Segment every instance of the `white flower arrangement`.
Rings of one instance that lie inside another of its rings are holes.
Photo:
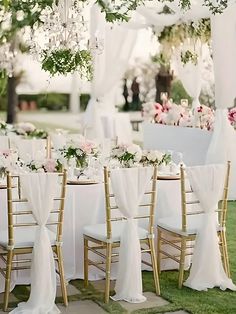
[[[120,165],[124,167],[132,167],[132,166],[140,161],[142,157],[142,151],[140,147],[138,145],[134,144],[127,145],[125,144],[121,144],[123,145],[118,145],[114,147],[111,151],[111,154],[110,159],[114,159],[119,161]]]
[[[13,126],[12,125],[7,123],[4,121],[0,120],[0,135],[6,135],[13,130]]]
[[[124,145],[120,145],[116,146],[112,149],[110,158],[114,160],[114,159],[119,161],[120,166],[129,168],[129,167],[141,165],[143,166],[154,165],[160,165],[164,163],[167,164],[171,161],[171,155],[155,150],[142,150],[139,145],[134,144],[128,145],[122,144]]]
[[[167,166],[171,161],[171,155],[167,153],[164,153],[160,151],[154,150],[144,150],[142,154],[142,157],[140,162],[144,165],[162,165],[164,162]]]
[[[27,170],[31,172],[43,173],[46,172],[57,172],[62,170],[62,167],[59,161],[54,159],[45,159],[41,160],[33,160],[29,163],[25,164],[26,171]]]

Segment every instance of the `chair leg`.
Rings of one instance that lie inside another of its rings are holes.
[[[106,304],[109,303],[110,287],[110,279],[111,261],[112,249],[112,245],[111,243],[107,243],[106,248],[106,276],[105,293],[105,302]]]
[[[87,289],[88,285],[88,240],[84,238],[84,285]]]
[[[158,227],[157,230],[157,238],[158,236],[157,241],[157,266],[158,272],[160,275],[161,271],[161,252],[160,254],[161,248],[161,231]]]
[[[61,288],[64,304],[66,306],[68,306],[68,301],[66,285],[65,281],[64,270],[62,254],[61,246],[57,246],[56,249],[58,260],[58,265],[60,278]]]
[[[12,266],[13,254],[14,256],[13,250],[9,250],[7,254],[6,274],[5,283],[4,301],[3,311],[7,311],[9,299],[10,288],[11,274]]]
[[[228,277],[231,278],[230,269],[228,253],[227,244],[226,235],[224,230],[221,234],[222,249],[223,255],[223,263],[225,271]]]
[[[154,281],[155,285],[156,293],[158,295],[160,295],[160,286],[159,279],[158,268],[156,254],[155,250],[154,239],[152,238],[150,239],[149,240],[149,244],[151,252],[151,258],[153,270]]]
[[[187,239],[183,238],[181,240],[181,253],[180,257],[179,274],[178,287],[181,288],[182,288],[184,273],[185,262],[186,248],[186,240]]]

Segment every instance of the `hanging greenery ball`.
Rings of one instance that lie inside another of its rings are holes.
[[[44,50],[42,57],[42,69],[48,72],[53,76],[57,74],[66,75],[75,71],[79,71],[82,76],[86,76],[90,80],[92,76],[92,57],[90,51],[86,50],[77,51],[73,51],[65,48],[66,49],[56,49],[52,51]]]

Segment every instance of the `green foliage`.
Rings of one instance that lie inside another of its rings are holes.
[[[74,52],[70,49],[57,49],[59,50],[54,50],[48,54],[48,51],[44,51],[43,56],[42,65],[42,69],[49,72],[51,75],[60,74],[65,75],[79,69],[81,77],[83,73],[88,79],[91,79],[92,73],[92,57],[89,51],[87,50],[76,51]]]
[[[80,107],[81,111],[85,111],[87,107],[88,103],[90,99],[90,94],[81,94],[80,97]]]
[[[170,96],[173,100],[175,103],[180,104],[182,98],[183,99],[188,99],[189,103],[193,102],[192,101],[191,97],[188,95],[183,86],[180,80],[174,80],[171,85],[171,89]]]
[[[19,101],[25,101],[29,102],[30,101],[35,101],[37,104],[37,108],[40,109],[55,110],[68,110],[69,99],[69,95],[68,94],[48,93],[49,94],[29,95],[20,95],[19,97]]]
[[[187,51],[182,51],[181,54],[181,62],[185,65],[190,62],[190,63],[194,63],[192,64],[197,65],[198,61],[198,54],[189,50],[185,50]]]
[[[144,0],[131,0],[129,1],[125,0],[121,0],[119,5],[115,4],[111,0],[112,8],[111,6],[107,1],[101,0],[97,0],[96,3],[101,7],[101,11],[105,13],[106,19],[109,22],[116,22],[114,21],[127,22],[130,18],[129,13],[132,11],[136,10],[136,8],[140,5],[144,4]]]

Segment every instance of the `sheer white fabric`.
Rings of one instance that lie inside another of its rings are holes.
[[[196,290],[207,290],[208,288],[219,287],[223,290],[227,289],[236,290],[236,286],[232,282],[232,280],[228,278],[223,268],[219,244],[219,239],[217,233],[217,219],[215,211],[218,207],[218,201],[222,198],[226,171],[225,165],[215,165],[199,166],[186,169],[189,181],[200,202],[200,205],[204,212],[204,215],[198,230],[195,243],[191,270],[190,271],[190,275],[184,285]]]
[[[99,7],[96,5],[92,7],[91,16],[91,41],[97,36],[100,36],[104,41],[104,48],[101,54],[96,54],[94,57],[94,70],[91,91],[91,97],[84,118],[84,126],[86,129],[87,136],[91,138],[103,138],[103,131],[100,117],[102,113],[115,112],[115,96],[116,86],[122,78],[124,73],[126,70],[137,36],[137,30],[130,30],[119,25],[111,25],[106,23],[105,18]]]
[[[115,196],[116,203],[122,213],[127,219],[122,232],[120,247],[118,273],[115,288],[116,295],[111,298],[114,300],[124,300],[131,303],[138,303],[143,302],[147,299],[142,294],[141,256],[141,251],[137,225],[137,220],[134,219],[138,212],[138,206],[143,197],[145,190],[150,182],[153,171],[152,168],[132,168],[128,169],[116,169],[111,171],[111,179],[112,189]]]
[[[177,62],[178,75],[187,93],[193,98],[192,107],[193,108],[200,106],[199,98],[201,91],[202,82],[201,71],[202,64],[201,53],[201,43],[199,42],[196,44],[195,42],[195,50],[198,54],[198,61],[196,65],[191,62],[186,63],[188,64],[183,64],[181,60],[180,53],[178,51]],[[192,51],[194,45],[189,42],[184,44],[184,49]]]
[[[42,159],[46,157],[46,140],[44,139],[17,139],[16,142],[15,141],[18,151],[19,157],[25,161],[38,160]]]
[[[214,130],[210,144],[208,150],[206,157],[206,164],[217,163],[226,163],[227,161],[231,161],[231,167],[232,167],[230,176],[229,193],[229,199],[236,199],[236,139],[236,133],[234,129],[230,124],[228,118],[228,113],[227,109],[217,109],[215,115],[215,121]]]
[[[223,13],[212,16],[211,21],[212,44],[213,48],[214,71],[215,75],[215,99],[217,108],[213,134],[211,143],[207,154],[206,163],[212,163],[219,162],[223,163],[229,160],[232,162],[232,169],[230,181],[229,199],[236,199],[236,133],[231,126],[227,118],[227,112],[226,108],[233,106],[234,100],[236,96],[236,74],[236,61],[235,57],[236,53],[236,3],[231,4]]]
[[[235,57],[236,53],[236,40],[235,42],[236,34],[236,4],[233,4],[226,9],[222,14],[217,14],[211,17],[211,32],[212,36],[213,58],[214,63],[215,83],[215,88],[216,108],[225,108],[233,106],[233,102],[236,95],[236,75],[235,77],[236,69],[236,61]]]
[[[0,135],[0,150],[4,150],[9,149],[9,137],[7,136],[2,135],[1,137]]]
[[[56,290],[56,278],[55,265],[49,237],[46,225],[50,212],[53,207],[53,199],[55,198],[58,191],[58,175],[55,173],[34,173],[32,174],[27,174],[21,175],[21,180],[22,192],[27,198],[32,209],[34,217],[38,224],[35,237],[35,241],[32,255],[31,274],[31,290],[29,300],[25,303],[20,303],[17,308],[10,312],[16,314],[54,314],[61,313],[55,304]]]

